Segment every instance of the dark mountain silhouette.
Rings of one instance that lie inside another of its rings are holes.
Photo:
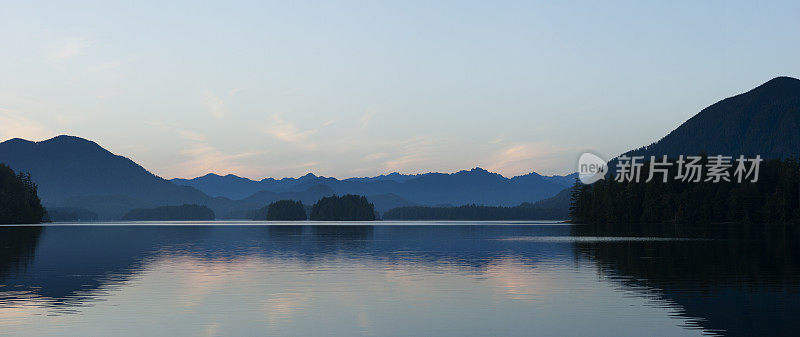
[[[370,178],[339,179],[319,176],[309,173],[299,178],[267,179],[256,181],[231,175],[223,176],[212,174],[190,180],[175,179],[171,182],[155,175],[129,159],[112,153],[93,142],[75,136],[60,136],[41,142],[13,139],[0,143],[0,160],[17,172],[30,172],[34,182],[39,186],[39,195],[46,208],[81,209],[97,215],[98,220],[120,219],[129,210],[188,204],[206,205],[221,219],[252,219],[254,211],[278,200],[299,200],[310,206],[325,196],[351,194],[365,195],[379,213],[402,206],[450,204],[512,205],[539,200],[555,194],[564,188],[558,180],[533,173],[509,179],[480,168],[448,174],[434,173],[415,175],[404,175],[396,173]]]
[[[312,204],[321,198],[333,195],[336,192],[328,186],[320,184],[309,187],[305,191],[295,192],[283,192],[261,191],[254,194],[246,198],[242,199],[242,201],[255,203],[265,205],[278,200],[296,200],[301,201],[306,204]]]
[[[747,92],[724,99],[704,109],[658,141],[646,146],[629,151],[623,154],[627,156],[644,156],[647,161],[651,155],[660,158],[663,154],[675,159],[678,155],[695,155],[703,153],[710,155],[728,155],[736,157],[743,155],[749,158],[759,155],[764,159],[779,159],[800,156],[800,87],[800,80],[789,77],[777,77]],[[541,201],[546,206],[558,208],[568,206],[568,195],[571,188],[549,199]],[[609,168],[612,173],[616,170],[617,159],[613,158],[609,163]]]
[[[33,142],[16,138],[0,143],[0,162],[4,162],[17,172],[29,172],[39,188],[39,195],[45,205],[55,205],[74,197],[103,196],[123,196],[136,202],[160,205],[190,202],[195,203],[205,202],[209,197],[194,188],[176,185],[151,173],[129,159],[109,152],[95,143],[78,137],[68,136],[59,136],[42,142]]]
[[[85,209],[77,208],[51,207],[46,210],[47,212],[45,221],[58,222],[89,222],[98,221],[98,215],[95,213]]]
[[[789,77],[777,77],[745,93],[724,99],[702,110],[659,141],[644,147],[627,152],[626,155],[635,155],[654,156],[667,155],[673,157],[680,155],[694,155],[704,152],[710,155],[722,154],[736,156],[743,155],[750,157],[758,155],[766,159],[791,157],[800,154],[800,91],[800,80]]]
[[[233,199],[242,199],[262,190],[269,189],[267,184],[263,185],[260,182],[240,177],[230,174],[222,176],[212,173],[203,176],[195,178],[193,182],[183,179],[177,178],[171,180],[174,184],[184,186],[193,186],[198,185],[203,187],[203,192],[211,196],[221,196]]]
[[[63,200],[51,203],[45,205],[49,208],[82,208],[98,215],[98,220],[118,220],[123,214],[132,209],[139,208],[152,208],[161,205],[172,205],[181,203],[160,204],[152,200],[136,198],[124,195],[94,195],[90,196],[76,196],[67,198]]]
[[[569,209],[572,190],[572,188],[566,188],[554,196],[549,198],[543,199],[531,204],[531,207],[537,208],[548,209],[562,210],[566,212]],[[574,178],[573,181],[574,184]]]
[[[367,196],[368,201],[374,205],[376,211],[381,213],[385,212],[394,208],[400,207],[415,206],[416,204],[405,199],[401,197],[391,193],[386,194],[372,195]]]
[[[143,209],[186,204],[208,205],[216,211],[247,207],[230,200],[210,197],[195,188],[176,185],[151,173],[128,158],[111,153],[94,142],[72,136],[59,136],[42,142],[33,142],[21,139],[13,139],[0,143],[0,162],[4,162],[17,172],[30,172],[33,180],[39,187],[39,195],[45,207],[56,209],[80,209],[96,214],[98,220],[120,219],[127,211],[139,208]],[[252,205],[254,210],[264,205]]]
[[[283,192],[295,192],[305,190],[315,185],[323,185],[328,182],[339,181],[334,178],[319,177],[309,173],[299,178],[284,178],[280,179],[266,178],[258,181],[245,178],[230,174],[223,176],[212,173],[192,179],[175,178],[170,181],[177,185],[194,187],[211,196],[218,197],[225,197],[231,199],[243,199],[262,191],[270,191],[278,193]]]
[[[800,150],[800,80],[788,77],[777,77],[745,93],[728,98],[707,107],[660,140],[650,145],[627,152],[626,156],[660,157],[666,155],[674,160],[669,176],[677,176],[675,160],[679,155],[695,155],[699,154],[755,157],[759,154],[764,161],[761,166],[758,183],[740,184],[733,182],[711,183],[682,183],[672,180],[665,184],[660,182],[640,183],[603,180],[590,185],[581,185],[572,199],[571,215],[574,222],[617,225],[651,223],[684,223],[705,225],[719,222],[747,224],[766,222],[786,223],[800,220],[797,189],[797,160]],[[617,157],[609,162],[610,178],[616,169]],[[647,177],[648,165],[643,165],[642,176]],[[705,159],[700,164],[708,163]]]
[[[563,176],[554,175],[552,176],[542,176],[543,179],[550,181],[565,187],[571,187],[575,181],[578,177],[578,173],[576,172],[571,174]]]
[[[354,194],[367,195],[371,201],[379,195],[394,195],[395,202],[385,203],[376,200],[376,210],[386,210],[400,206],[450,204],[517,205],[523,202],[533,202],[553,195],[572,184],[573,178],[566,179],[558,176],[548,177],[533,173],[515,177],[509,179],[481,168],[475,168],[468,171],[461,171],[449,174],[443,173],[431,173],[416,175],[403,175],[395,173],[371,178],[353,178],[341,180],[334,178],[318,176],[309,173],[299,178],[267,179],[256,181],[231,175],[226,176],[208,175],[192,179],[172,179],[174,183],[194,187],[211,195],[232,198],[257,190],[278,193],[305,190],[316,185],[324,185],[329,187],[337,194]]]

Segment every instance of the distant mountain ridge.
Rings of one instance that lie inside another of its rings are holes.
[[[508,178],[481,168],[474,168],[453,173],[431,173],[411,175],[404,175],[396,173],[369,178],[352,178],[340,180],[336,178],[317,176],[311,173],[298,178],[285,178],[279,179],[267,178],[257,181],[232,175],[223,176],[211,174],[192,179],[172,179],[172,183],[193,187],[210,195],[234,198],[249,195],[254,191],[288,192],[306,189],[314,185],[327,185],[338,194],[358,194],[363,195],[392,194],[412,202],[425,205],[448,204],[460,205],[473,204],[514,206],[524,202],[534,202],[553,195],[571,184],[574,178],[557,176],[547,177],[534,173]]]
[[[397,172],[393,172],[389,174],[385,174],[373,177],[356,177],[343,179],[349,181],[358,181],[362,182],[379,181],[388,180],[392,181],[401,182],[421,176],[426,174],[401,174]]]
[[[0,143],[0,161],[18,172],[30,172],[33,180],[39,187],[39,194],[45,207],[65,209],[97,214],[99,220],[116,220],[131,209],[190,204],[204,205],[211,208],[219,218],[251,219],[254,211],[274,201],[285,199],[300,200],[309,205],[324,197],[335,195],[354,194],[365,195],[380,213],[401,206],[448,204],[458,205],[471,203],[497,205],[515,205],[525,201],[534,201],[553,195],[564,187],[535,173],[509,179],[479,168],[450,174],[432,173],[417,175],[403,175],[396,173],[375,177],[343,179],[320,177],[310,173],[299,178],[267,179],[256,181],[231,175],[223,176],[211,174],[191,180],[175,179],[169,181],[157,176],[129,159],[112,153],[94,142],[78,137],[65,135],[38,142],[16,138]]]

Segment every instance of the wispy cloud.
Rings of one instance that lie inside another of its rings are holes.
[[[272,123],[266,128],[265,132],[270,135],[282,141],[294,143],[303,141],[316,132],[316,130],[301,130],[294,124],[284,119],[281,114],[272,114]]]
[[[385,167],[387,171],[394,172],[405,172],[413,170],[417,166],[425,161],[425,157],[419,154],[406,154],[392,159],[385,162]]]
[[[260,152],[254,152],[226,153],[207,143],[197,143],[179,153],[189,158],[188,160],[180,163],[173,168],[176,172],[184,176],[189,177],[199,176],[211,172],[223,174],[232,173],[252,175],[252,168],[248,165],[238,162],[241,159],[255,156],[261,154]]]
[[[493,139],[489,141],[489,144],[497,144],[501,143],[505,140],[503,136],[498,136]]]
[[[183,145],[178,157],[173,159],[173,163],[162,171],[168,177],[193,177],[212,172],[222,174],[233,173],[241,175],[256,175],[255,168],[241,160],[264,154],[264,152],[250,151],[231,153],[227,153],[212,145],[205,135],[185,128],[177,124],[158,121],[152,121],[145,123],[170,134],[176,135]]]
[[[225,117],[227,113],[227,110],[225,106],[224,101],[210,90],[205,90],[203,93],[203,102],[206,107],[213,117],[220,119]]]
[[[235,87],[237,88],[230,89],[228,92],[228,96],[234,96],[240,92],[241,92],[247,89],[243,87]]]
[[[375,114],[375,112],[370,110],[370,111],[365,112],[360,118],[360,125],[361,129],[365,129],[366,128],[370,125]]]
[[[548,162],[556,156],[570,150],[570,149],[552,144],[547,142],[534,142],[532,143],[520,143],[511,145],[504,148],[493,154],[488,161],[487,169],[494,172],[498,172],[504,175],[509,176],[528,173],[535,170],[541,170],[550,166]]]
[[[87,49],[95,42],[91,39],[80,37],[70,37],[68,38],[64,38],[51,45],[45,46],[45,56],[52,62],[61,62],[85,54]]]
[[[396,154],[387,159],[384,163],[384,169],[390,172],[415,172],[421,167],[427,166],[423,164],[429,164],[436,159],[437,149],[440,149],[447,141],[440,139],[434,139],[429,137],[419,136],[390,145],[390,148],[394,149]]]
[[[195,141],[197,142],[206,140],[205,136],[199,133],[192,131],[186,129],[176,124],[172,123],[167,123],[159,121],[151,121],[145,123],[163,130],[176,134],[185,140]]]
[[[135,59],[134,55],[133,56],[125,57],[108,61],[102,62],[98,64],[90,66],[87,68],[91,71],[98,72],[111,71],[121,67],[122,66],[129,63]]]
[[[53,136],[53,132],[49,130],[39,123],[27,117],[23,114],[9,109],[0,108],[0,139],[18,138],[22,138],[30,140],[41,140]]]
[[[276,177],[274,178],[287,176],[288,177],[298,177],[303,174],[310,172],[319,174],[318,168],[320,167],[321,163],[320,161],[306,161],[302,162],[283,165],[271,166],[269,171],[276,172],[288,172],[284,175],[279,174],[273,177]]]
[[[385,152],[375,152],[377,153],[372,153],[365,155],[362,159],[362,161],[371,161],[383,159],[389,157],[389,153]]]

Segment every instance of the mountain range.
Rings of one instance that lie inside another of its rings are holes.
[[[335,194],[358,194],[367,196],[380,213],[396,207],[420,205],[454,205],[471,204],[494,205],[515,205],[525,202],[534,202],[556,194],[566,186],[564,177],[544,177],[535,173],[509,178],[478,168],[449,174],[437,173],[406,175],[395,173],[373,177],[339,179],[308,174],[299,178],[267,179],[256,181],[231,175],[223,176],[209,174],[198,178],[165,180],[127,158],[111,153],[96,143],[79,137],[65,135],[38,142],[16,138],[0,143],[0,160],[18,172],[29,172],[39,188],[39,195],[45,207],[78,210],[88,210],[97,214],[100,220],[118,219],[130,209],[172,205],[193,204],[205,205],[214,210],[218,218],[251,219],[256,210],[274,201],[285,199],[299,200],[309,205],[323,197]]]
[[[130,209],[191,203],[205,205],[213,209],[219,218],[248,218],[258,209],[273,201],[284,199],[296,199],[310,205],[323,196],[350,193],[364,195],[382,212],[395,207],[419,205],[442,206],[471,204],[512,206],[527,202],[540,207],[568,208],[568,193],[563,190],[574,182],[575,175],[547,177],[534,173],[509,178],[478,168],[451,173],[432,173],[409,175],[394,173],[372,177],[342,179],[318,176],[310,173],[298,178],[252,180],[232,175],[221,176],[211,173],[197,178],[164,180],[127,158],[111,153],[92,141],[72,136],[59,136],[45,141],[35,142],[16,138],[0,143],[0,161],[18,172],[29,172],[39,187],[39,194],[46,207],[86,209],[96,213],[101,220],[117,219]],[[657,142],[625,153],[629,155],[691,155],[700,153],[769,158],[797,157],[800,149],[800,80],[788,77],[777,77],[749,91],[723,100],[704,109]]]
[[[547,177],[534,173],[508,178],[481,168],[475,168],[452,173],[430,173],[414,175],[404,175],[397,173],[369,178],[353,178],[340,180],[335,178],[318,176],[310,173],[298,178],[288,178],[278,179],[268,178],[258,181],[248,179],[232,175],[223,176],[211,174],[192,179],[171,179],[177,185],[193,187],[210,195],[235,199],[250,195],[257,191],[286,192],[302,191],[316,185],[328,186],[337,194],[383,195],[392,194],[420,205],[434,205],[445,204],[458,205],[471,204],[511,206],[526,202],[534,202],[553,195],[571,184],[574,178],[564,177]]]

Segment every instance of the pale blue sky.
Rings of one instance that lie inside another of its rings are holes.
[[[165,177],[191,177],[211,172],[232,173],[252,178],[298,176],[308,172],[339,177],[436,171],[449,172],[479,166],[510,176],[534,171],[546,174],[570,173],[580,152],[590,149],[609,157],[656,140],[706,106],[780,75],[800,77],[800,2],[594,1],[376,1],[280,2],[111,1],[20,1],[0,3],[0,140],[16,137],[39,140],[65,133],[91,139]]]

